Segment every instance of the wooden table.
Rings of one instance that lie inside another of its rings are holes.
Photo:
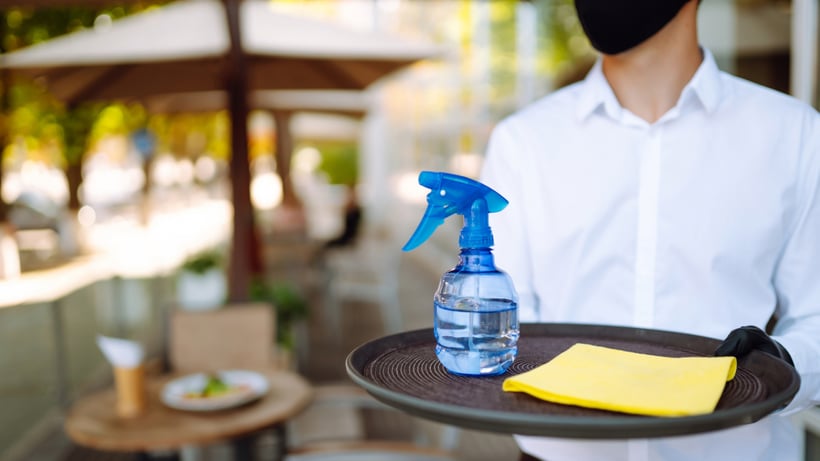
[[[116,397],[113,387],[81,398],[70,408],[65,421],[65,429],[69,437],[77,444],[94,449],[106,451],[133,452],[143,455],[151,451],[176,450],[184,446],[200,445],[229,440],[233,444],[238,459],[253,459],[250,443],[251,437],[255,432],[272,427],[278,429],[280,438],[280,450],[285,451],[284,423],[302,410],[312,399],[313,390],[308,382],[300,376],[289,371],[277,370],[273,371],[260,371],[267,379],[270,387],[268,393],[257,401],[236,408],[209,412],[196,412],[176,410],[165,406],[160,399],[160,393],[164,384],[180,375],[166,375],[147,378],[148,396],[148,407],[145,413],[135,418],[124,419],[117,416],[115,408]]]

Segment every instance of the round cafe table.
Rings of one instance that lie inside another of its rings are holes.
[[[151,452],[180,449],[185,446],[203,445],[216,442],[231,441],[239,459],[253,459],[249,442],[253,434],[263,429],[278,428],[280,450],[285,451],[284,423],[305,408],[311,400],[313,391],[309,383],[297,374],[282,370],[263,371],[257,370],[264,375],[269,385],[269,391],[258,400],[234,408],[215,411],[199,412],[177,410],[165,406],[160,399],[160,392],[165,384],[180,375],[146,376],[148,403],[144,413],[134,418],[121,418],[116,413],[116,395],[114,389],[110,388],[81,398],[70,408],[65,421],[65,429],[69,437],[78,445],[102,451],[132,452],[142,455]]]

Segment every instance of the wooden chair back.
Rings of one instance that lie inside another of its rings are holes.
[[[273,307],[265,303],[250,303],[238,305],[229,305],[213,311],[188,311],[176,309],[171,312],[169,321],[168,356],[170,369],[174,372],[192,372],[213,371],[223,369],[264,369],[274,366],[275,328],[275,319]]]

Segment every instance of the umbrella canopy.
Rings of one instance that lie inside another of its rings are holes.
[[[247,301],[252,276],[261,271],[249,192],[250,175],[248,161],[247,120],[249,106],[248,95],[250,91],[272,89],[335,89],[362,90],[380,78],[419,60],[440,56],[440,50],[431,44],[410,42],[382,33],[352,31],[333,24],[279,14],[267,2],[247,0],[192,0],[178,2],[116,21],[106,28],[81,31],[0,56],[0,66],[44,80],[53,94],[70,105],[89,100],[143,100],[156,95],[204,91],[224,91],[231,116],[231,171],[234,214],[229,291],[230,301]],[[276,117],[280,121],[287,121],[288,117]]]
[[[179,2],[118,20],[106,29],[81,31],[5,55],[0,65],[44,78],[53,94],[69,104],[91,99],[138,99],[159,94],[225,89],[225,66],[231,45],[223,3],[213,0]],[[248,89],[363,89],[381,77],[417,61],[438,55],[438,49],[429,44],[410,42],[380,33],[354,31],[332,24],[275,12],[267,2],[245,1],[240,4],[239,25],[242,52],[245,57]]]

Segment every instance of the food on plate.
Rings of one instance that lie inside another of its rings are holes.
[[[183,397],[191,399],[212,398],[223,397],[238,394],[247,393],[252,391],[251,387],[247,384],[236,384],[234,385],[227,383],[217,375],[212,374],[207,376],[206,382],[202,389],[195,391],[190,391],[185,393]]]

